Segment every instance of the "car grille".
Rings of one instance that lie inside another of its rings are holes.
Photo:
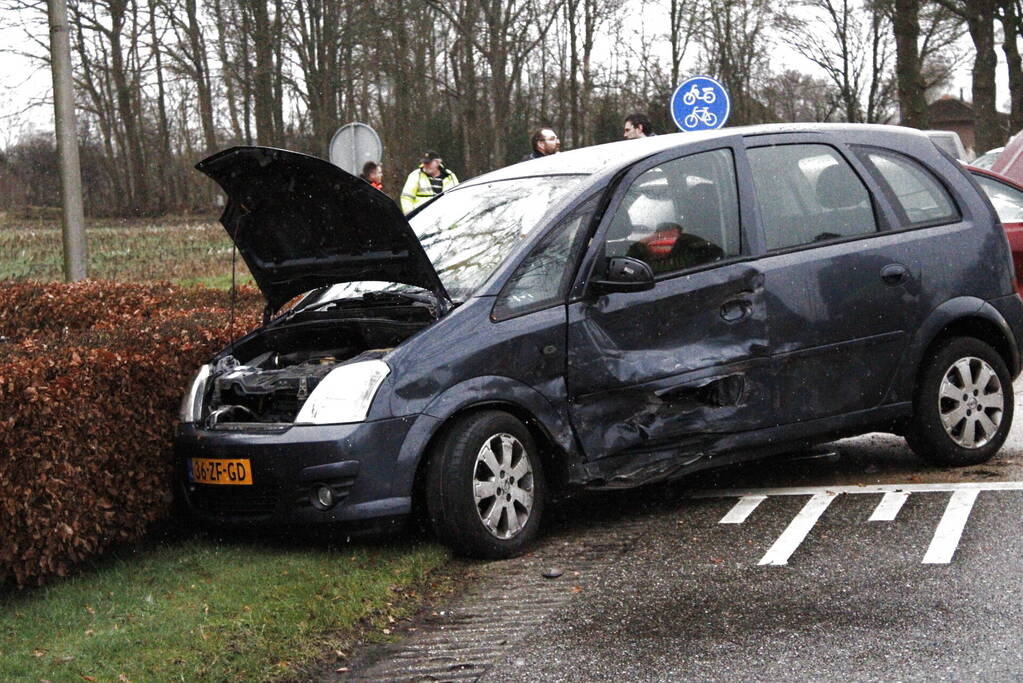
[[[280,497],[279,489],[275,486],[253,486],[195,485],[189,489],[189,497],[194,508],[200,511],[223,516],[260,516],[272,514]]]

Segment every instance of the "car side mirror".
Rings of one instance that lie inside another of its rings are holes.
[[[630,257],[609,257],[603,278],[591,280],[590,285],[594,292],[600,294],[616,292],[636,292],[649,290],[653,288],[655,284],[654,273],[647,263],[638,259]]]

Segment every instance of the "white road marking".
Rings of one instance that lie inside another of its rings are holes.
[[[948,564],[956,551],[965,526],[980,491],[1023,491],[1023,481],[1009,482],[908,484],[856,486],[801,487],[695,491],[688,494],[690,498],[714,498],[739,497],[738,501],[719,522],[723,524],[741,524],[769,496],[812,496],[759,562],[758,565],[785,565],[792,554],[801,544],[834,498],[843,494],[884,494],[868,521],[893,521],[912,492],[948,492],[952,494],[922,562],[926,564]]]
[[[975,489],[962,489],[954,492],[951,497],[929,547],[922,562],[926,564],[949,564],[958,546],[960,538],[979,492]]]
[[[893,521],[910,495],[908,491],[889,491],[884,494],[881,500],[868,521]]]
[[[785,565],[792,554],[800,545],[823,513],[838,494],[830,491],[815,493],[804,506],[759,562],[758,565]]]
[[[813,495],[820,492],[827,492],[853,494],[874,493],[886,493],[891,491],[922,492],[952,492],[962,490],[1023,490],[1023,481],[1007,481],[1005,482],[904,484],[859,486],[855,485],[803,487],[740,489],[706,490],[694,491],[687,495],[692,498],[707,498],[740,497],[750,495]]]
[[[742,496],[738,501],[720,521],[721,524],[742,524],[760,503],[767,499],[767,495]]]

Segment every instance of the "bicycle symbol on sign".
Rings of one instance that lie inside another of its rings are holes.
[[[719,128],[725,124],[729,116],[731,104],[727,89],[719,81],[707,76],[694,76],[680,84],[673,93],[670,104],[672,118],[679,129],[685,131],[707,130]]]
[[[716,115],[708,109],[705,105],[704,107],[696,107],[684,118],[684,123],[687,128],[695,128],[700,122],[706,126],[713,127],[717,124],[718,119]],[[713,93],[711,93],[712,100],[713,102]]]
[[[702,88],[702,94],[700,88],[694,83],[691,88],[684,94],[682,99],[685,106],[693,106],[697,101],[701,101],[707,104],[713,104],[716,100],[716,95],[713,88],[709,87]]]

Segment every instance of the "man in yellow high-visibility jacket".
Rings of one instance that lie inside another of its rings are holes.
[[[420,166],[408,175],[401,194],[401,208],[406,215],[436,195],[451,188],[458,184],[458,180],[455,174],[443,166],[442,158],[437,153],[430,151],[425,153]]]

